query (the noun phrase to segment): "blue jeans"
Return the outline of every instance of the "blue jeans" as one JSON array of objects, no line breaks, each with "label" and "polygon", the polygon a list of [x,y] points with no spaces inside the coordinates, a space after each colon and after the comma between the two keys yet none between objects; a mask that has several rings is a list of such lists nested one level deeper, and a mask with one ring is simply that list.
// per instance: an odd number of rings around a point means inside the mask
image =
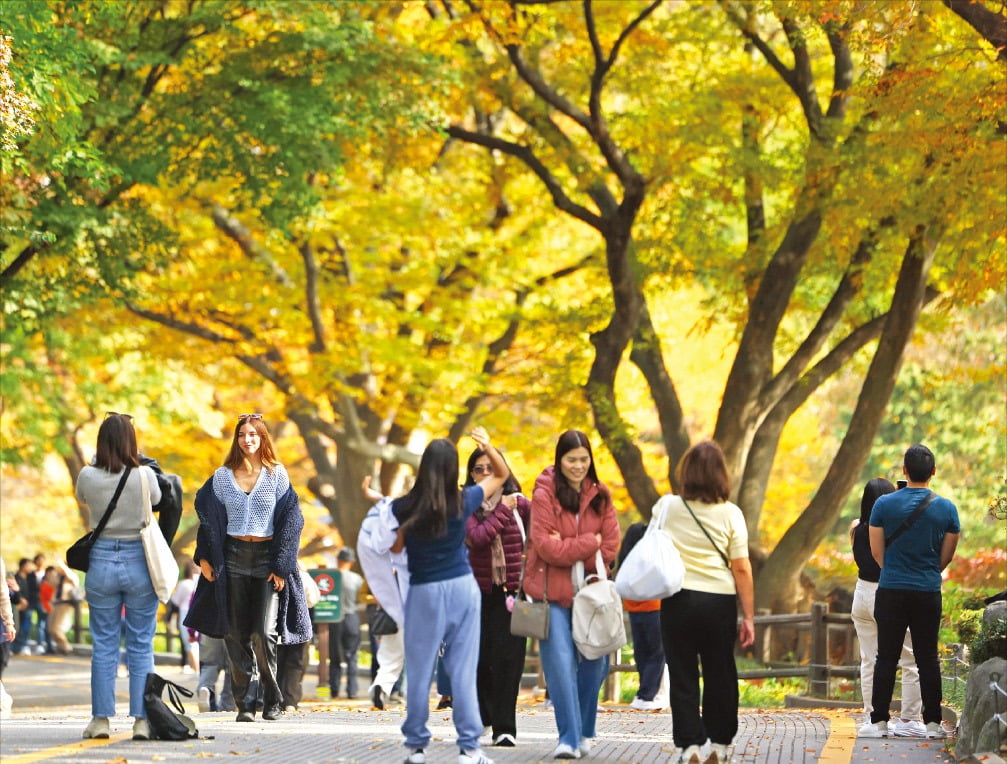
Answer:
[{"label": "blue jeans", "polygon": [[587,660],[578,652],[573,641],[571,609],[550,602],[549,638],[540,641],[540,654],[549,696],[552,702],[559,735],[559,742],[577,749],[582,738],[592,738],[596,735],[595,731],[599,692],[609,670],[609,659],[607,655],[594,660]]},{"label": "blue jeans", "polygon": [[478,659],[481,595],[473,574],[469,573],[449,580],[411,585],[406,599],[404,637],[407,680],[407,716],[401,728],[408,748],[426,748],[432,736],[428,727],[430,684],[441,643],[445,645],[442,661],[450,680],[453,700],[452,717],[456,729],[458,746],[465,750],[479,749],[483,727],[477,699],[476,679]]},{"label": "blue jeans", "polygon": [[91,672],[92,716],[111,717],[115,715],[115,686],[121,636],[124,628],[126,641],[126,662],[129,672],[129,716],[145,718],[143,695],[147,674],[154,670],[153,647],[158,601],[151,582],[141,541],[98,538],[91,551],[90,566],[85,582],[93,646]]}]

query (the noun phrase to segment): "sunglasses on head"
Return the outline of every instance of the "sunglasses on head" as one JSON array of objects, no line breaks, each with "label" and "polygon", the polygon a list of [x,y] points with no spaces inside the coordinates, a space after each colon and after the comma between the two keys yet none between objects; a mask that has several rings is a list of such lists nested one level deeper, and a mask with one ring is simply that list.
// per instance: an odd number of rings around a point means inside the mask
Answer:
[{"label": "sunglasses on head", "polygon": [[129,420],[132,421],[134,417],[130,414],[125,414],[113,411],[107,411],[105,415],[106,419],[113,416],[121,416],[125,417]]},{"label": "sunglasses on head", "polygon": [[239,421],[246,420],[261,420],[264,416],[260,413],[245,413],[239,415]]}]

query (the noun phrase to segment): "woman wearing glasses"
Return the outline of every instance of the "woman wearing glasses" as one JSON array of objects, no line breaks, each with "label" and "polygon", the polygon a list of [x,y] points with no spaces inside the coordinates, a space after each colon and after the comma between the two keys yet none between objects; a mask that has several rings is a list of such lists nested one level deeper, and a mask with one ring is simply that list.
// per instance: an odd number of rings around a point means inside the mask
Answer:
[{"label": "woman wearing glasses", "polygon": [[[286,471],[275,455],[272,442],[261,414],[241,414],[238,419],[226,460],[196,494],[195,506],[200,522],[194,559],[202,571],[185,624],[198,632],[224,638],[232,670],[232,688],[240,722],[253,722],[257,701],[257,690],[261,688],[265,721],[282,717],[282,695],[276,676],[276,647],[279,638],[285,644],[302,644],[311,638],[311,624],[296,561],[304,519]],[[259,688],[250,679],[258,673]]]},{"label": "woman wearing glasses", "polygon": [[[516,704],[526,656],[526,639],[510,634],[511,609],[520,583],[525,542],[531,518],[531,502],[523,496],[517,479],[511,474],[497,492],[484,497],[481,507],[468,518],[466,526],[466,542],[469,548],[469,560],[482,595],[479,658],[477,673],[477,693],[483,725],[491,728],[493,745],[511,747],[516,744]],[[471,486],[494,473],[489,455],[477,447],[468,458],[468,473],[465,486]]]},{"label": "woman wearing glasses", "polygon": [[160,501],[161,493],[153,469],[140,465],[135,432],[130,415],[109,412],[99,428],[95,458],[90,466],[82,467],[75,486],[76,499],[89,507],[90,527],[96,528],[109,507],[115,502],[107,523],[92,547],[85,585],[93,647],[91,663],[91,689],[92,719],[83,732],[83,738],[109,738],[109,718],[115,714],[115,687],[121,635],[125,631],[126,662],[129,672],[129,715],[134,717],[133,740],[147,740],[150,736],[143,700],[146,675],[154,670],[153,647],[158,601],[150,579],[139,531],[145,525],[147,505]]}]

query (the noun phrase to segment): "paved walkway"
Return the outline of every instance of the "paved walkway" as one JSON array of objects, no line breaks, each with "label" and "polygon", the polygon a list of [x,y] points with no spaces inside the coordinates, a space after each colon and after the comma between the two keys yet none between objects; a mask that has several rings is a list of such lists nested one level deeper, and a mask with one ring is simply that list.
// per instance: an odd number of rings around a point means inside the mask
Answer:
[{"label": "paved walkway", "polygon": [[[132,720],[122,714],[112,720],[112,738],[101,741],[84,741],[79,736],[89,717],[88,694],[89,663],[86,657],[14,657],[3,678],[16,703],[13,718],[0,723],[0,760],[5,764],[27,764],[35,762],[72,762],[79,764],[114,762],[181,762],[196,758],[239,757],[244,761],[277,764],[391,764],[404,760],[399,729],[405,713],[401,705],[377,712],[366,700],[305,701],[299,710],[275,722],[236,723],[232,713],[197,714],[194,701],[187,704],[203,738],[185,742],[134,742],[130,738]],[[733,760],[739,763],[837,763],[896,762],[911,764],[953,761],[942,742],[904,739],[856,740],[855,733],[856,714],[843,711],[772,709],[742,711]],[[638,712],[624,705],[602,704],[598,720],[598,737],[587,761],[611,764],[666,764],[679,758],[671,736],[670,712]],[[519,701],[519,739],[517,748],[487,748],[487,754],[500,764],[548,763],[556,738],[553,714],[543,703],[528,696]],[[430,726],[434,738],[426,752],[430,764],[449,764],[458,761],[450,712],[430,710]],[[195,688],[195,677],[182,674],[177,667],[158,666],[159,672],[185,686]],[[127,694],[126,678],[117,682],[120,715],[125,711]],[[315,693],[311,676],[304,682],[307,695]]]}]

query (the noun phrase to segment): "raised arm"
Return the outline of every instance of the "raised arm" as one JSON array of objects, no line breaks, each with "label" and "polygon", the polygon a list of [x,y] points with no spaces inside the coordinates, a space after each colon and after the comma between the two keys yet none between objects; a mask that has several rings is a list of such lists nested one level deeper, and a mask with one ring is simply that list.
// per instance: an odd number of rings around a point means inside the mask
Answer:
[{"label": "raised arm", "polygon": [[490,438],[485,428],[478,426],[472,431],[471,436],[490,460],[493,470],[491,474],[485,477],[477,483],[483,490],[484,497],[488,497],[500,490],[510,474],[509,468],[497,449],[490,442]]}]

